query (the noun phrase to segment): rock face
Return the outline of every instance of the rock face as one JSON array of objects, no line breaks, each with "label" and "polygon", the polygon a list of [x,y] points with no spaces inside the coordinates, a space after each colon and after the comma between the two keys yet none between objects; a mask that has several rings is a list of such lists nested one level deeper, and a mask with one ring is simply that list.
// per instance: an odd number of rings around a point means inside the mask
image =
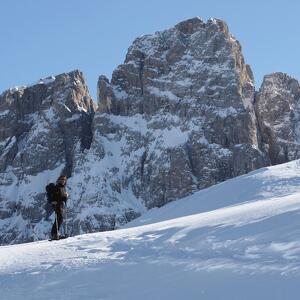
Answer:
[{"label": "rock face", "polygon": [[255,95],[252,70],[244,61],[239,42],[229,33],[227,25],[222,20],[212,19],[205,22],[197,17],[180,23],[172,28],[137,38],[129,48],[124,63],[115,69],[110,82],[104,75],[98,78],[98,108],[93,103],[81,73],[77,71],[40,80],[36,85],[7,90],[0,97],[0,244],[16,243],[41,239],[48,236],[53,218],[50,208],[45,208],[45,185],[63,173],[69,176],[68,233],[75,234],[114,229],[137,217],[147,209],[160,206],[206,187],[261,167],[298,158],[299,86],[297,81],[281,73],[266,76],[261,88]]},{"label": "rock face", "polygon": [[[260,146],[254,109],[254,88],[252,72],[249,66],[245,64],[239,43],[228,31],[227,25],[222,21],[213,19],[205,23],[199,17],[178,24],[174,28],[136,39],[128,51],[124,64],[119,66],[113,73],[111,83],[104,76],[100,76],[98,84],[99,98],[99,118],[101,124],[107,124],[103,129],[99,128],[99,135],[104,136],[108,133],[113,140],[126,139],[127,151],[122,154],[127,155],[124,163],[130,171],[123,174],[118,173],[123,178],[121,185],[126,188],[131,185],[134,195],[143,199],[148,208],[162,205],[170,201],[184,196],[194,191],[268,164],[268,158],[259,150]],[[120,136],[120,125],[123,129]],[[135,119],[137,125],[131,123]]]},{"label": "rock face", "polygon": [[265,149],[269,156],[272,164],[277,164],[287,162],[296,159],[300,157],[300,87],[298,81],[283,73],[276,73],[265,76],[261,87],[256,98],[256,108],[259,125],[262,135],[263,142]]}]

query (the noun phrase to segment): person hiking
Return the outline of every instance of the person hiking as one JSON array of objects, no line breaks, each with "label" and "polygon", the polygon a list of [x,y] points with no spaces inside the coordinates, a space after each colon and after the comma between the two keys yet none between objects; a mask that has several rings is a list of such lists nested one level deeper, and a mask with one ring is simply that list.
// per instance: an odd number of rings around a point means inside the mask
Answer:
[{"label": "person hiking", "polygon": [[51,204],[55,212],[55,220],[52,227],[51,234],[51,238],[56,240],[60,239],[59,232],[60,227],[64,220],[63,221],[65,211],[66,203],[68,198],[68,194],[66,191],[67,177],[63,175],[61,175],[57,180],[54,191],[54,196],[52,199]]}]

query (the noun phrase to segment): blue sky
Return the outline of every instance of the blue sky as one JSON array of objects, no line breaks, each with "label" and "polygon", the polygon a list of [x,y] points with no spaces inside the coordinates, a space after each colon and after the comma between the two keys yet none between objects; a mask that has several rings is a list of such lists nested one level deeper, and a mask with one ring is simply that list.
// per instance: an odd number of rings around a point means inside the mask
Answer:
[{"label": "blue sky", "polygon": [[76,69],[83,71],[93,97],[96,98],[96,84],[99,75],[103,74],[110,78],[112,72],[118,64],[123,63],[127,49],[136,37],[145,34],[171,27],[183,20],[197,16],[207,19],[211,17],[216,17],[226,21],[231,32],[241,43],[246,62],[250,64],[254,73],[257,90],[264,75],[276,71],[284,72],[300,80],[300,62],[299,58],[300,40],[300,28],[299,23],[300,1],[256,0],[247,1],[235,0],[218,1],[210,0],[179,1],[175,0],[154,0],[148,1],[126,0],[80,0],[0,0],[0,93],[10,87],[32,83],[41,78],[66,72]]}]

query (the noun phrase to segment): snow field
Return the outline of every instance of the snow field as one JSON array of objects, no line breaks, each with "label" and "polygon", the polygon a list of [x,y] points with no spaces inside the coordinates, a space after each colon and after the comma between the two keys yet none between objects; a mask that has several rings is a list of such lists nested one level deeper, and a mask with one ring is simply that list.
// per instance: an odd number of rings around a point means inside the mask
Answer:
[{"label": "snow field", "polygon": [[300,270],[300,173],[299,160],[282,165],[261,169],[201,191],[160,208],[149,211],[120,230],[76,236],[66,240],[50,242],[46,241],[17,245],[0,247],[0,288],[3,299],[170,299],[298,299]]}]

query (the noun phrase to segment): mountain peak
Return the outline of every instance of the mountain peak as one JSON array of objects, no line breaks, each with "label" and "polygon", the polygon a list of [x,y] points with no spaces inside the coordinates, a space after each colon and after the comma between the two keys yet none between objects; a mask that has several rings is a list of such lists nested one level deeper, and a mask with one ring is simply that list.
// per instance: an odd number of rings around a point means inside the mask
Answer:
[{"label": "mountain peak", "polygon": [[195,18],[188,19],[177,24],[175,27],[177,30],[186,34],[192,34],[205,26],[205,22],[199,17],[195,17]]}]

